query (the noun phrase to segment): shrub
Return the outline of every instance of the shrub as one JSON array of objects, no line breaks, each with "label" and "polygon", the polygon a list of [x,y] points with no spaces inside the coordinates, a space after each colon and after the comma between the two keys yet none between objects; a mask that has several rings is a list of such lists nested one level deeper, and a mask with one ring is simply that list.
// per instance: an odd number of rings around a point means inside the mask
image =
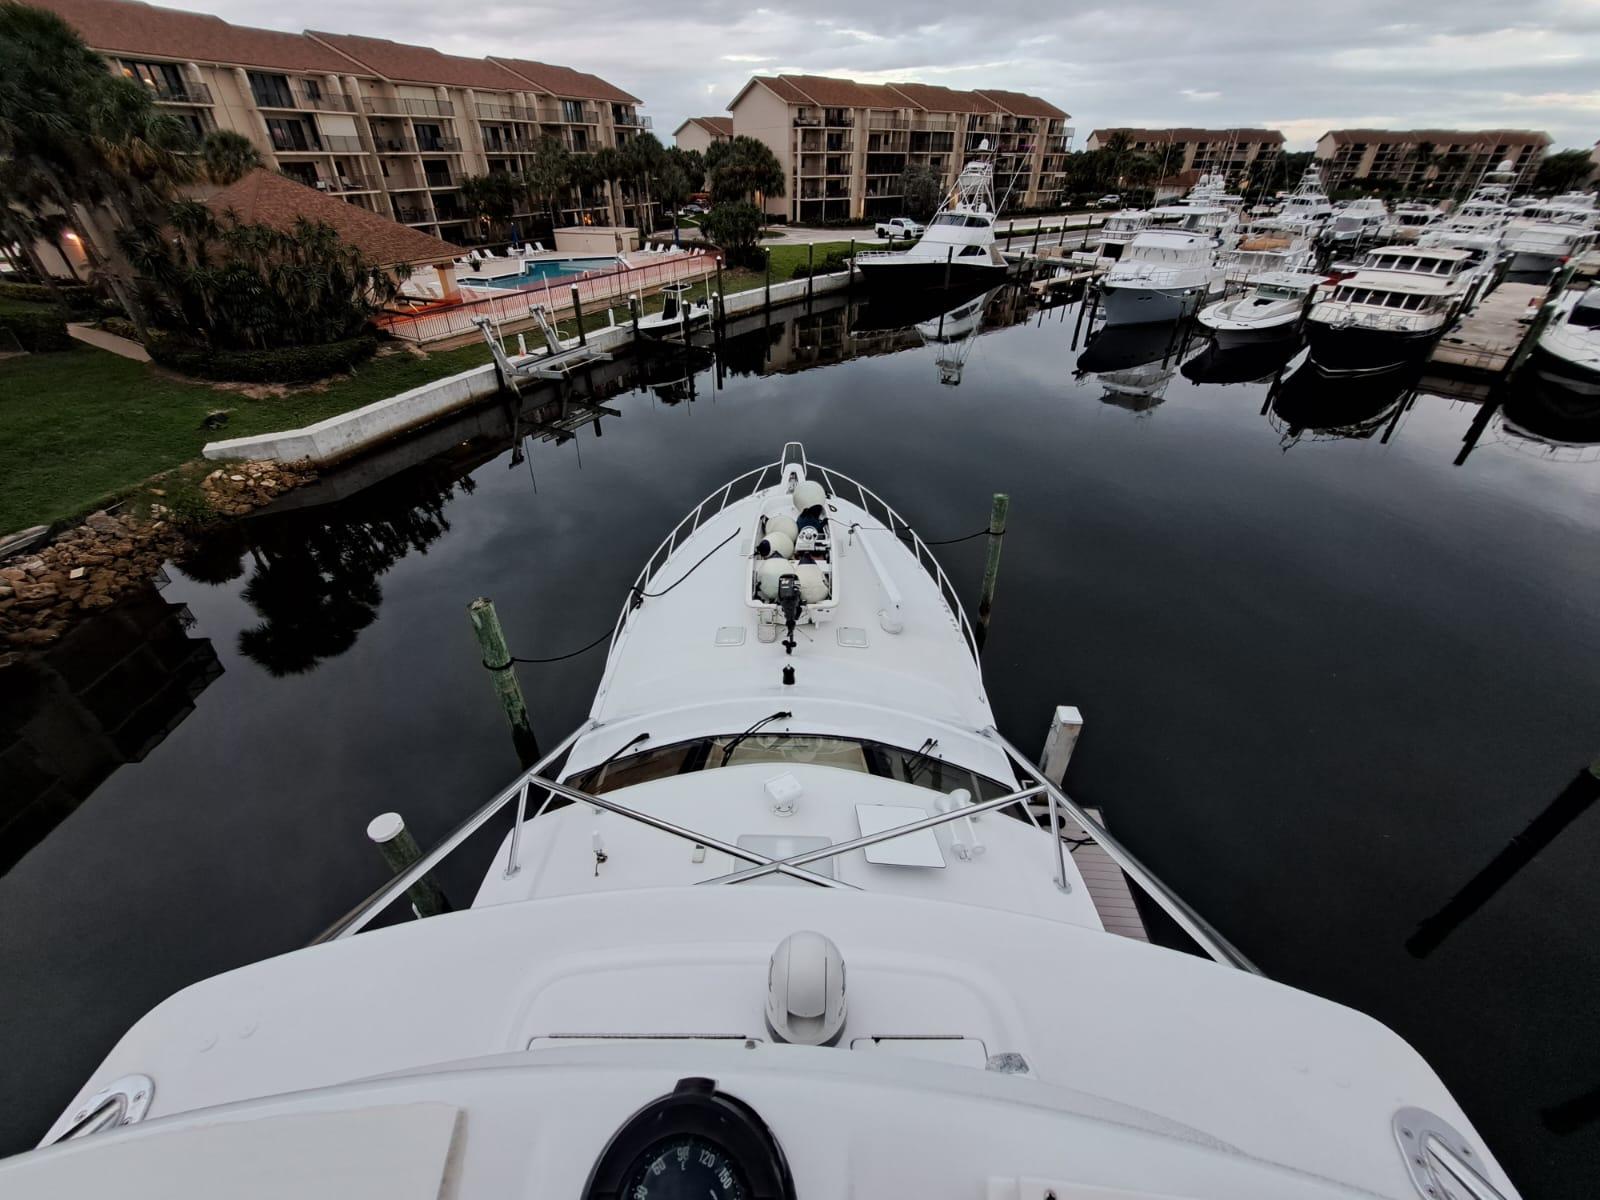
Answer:
[{"label": "shrub", "polygon": [[214,380],[285,383],[310,381],[345,371],[374,352],[377,340],[366,335],[342,341],[310,346],[294,346],[263,350],[222,350],[194,343],[171,334],[154,335],[146,346],[155,362],[181,373]]},{"label": "shrub", "polygon": [[[829,252],[821,261],[814,264],[814,273],[820,276],[846,271],[850,255],[847,250],[835,250]],[[791,279],[803,279],[813,272],[808,270],[807,264],[801,263],[796,265],[791,274]]]},{"label": "shrub", "polygon": [[44,284],[14,282],[0,283],[0,300],[16,301],[31,304],[56,305],[58,301],[74,314],[94,312],[99,303],[98,297],[93,289],[85,285],[61,283],[57,285],[54,293]]},{"label": "shrub", "polygon": [[[0,299],[0,333],[12,335],[23,350],[36,353],[63,351],[71,349],[73,342],[66,328],[66,311],[49,305],[22,303]],[[10,338],[0,338],[1,343]]]},{"label": "shrub", "polygon": [[108,333],[121,337],[136,341],[140,340],[138,330],[132,321],[121,315],[106,315],[96,322],[96,327]]}]

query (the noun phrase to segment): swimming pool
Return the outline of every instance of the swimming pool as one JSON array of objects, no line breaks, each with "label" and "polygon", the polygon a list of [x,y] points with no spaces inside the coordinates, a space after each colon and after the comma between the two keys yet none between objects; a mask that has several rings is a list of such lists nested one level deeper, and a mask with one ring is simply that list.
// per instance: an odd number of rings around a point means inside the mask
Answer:
[{"label": "swimming pool", "polygon": [[505,290],[516,290],[556,277],[598,270],[615,269],[620,265],[614,257],[547,259],[526,262],[522,274],[497,277],[492,279],[469,275],[458,276],[458,283],[464,286]]}]

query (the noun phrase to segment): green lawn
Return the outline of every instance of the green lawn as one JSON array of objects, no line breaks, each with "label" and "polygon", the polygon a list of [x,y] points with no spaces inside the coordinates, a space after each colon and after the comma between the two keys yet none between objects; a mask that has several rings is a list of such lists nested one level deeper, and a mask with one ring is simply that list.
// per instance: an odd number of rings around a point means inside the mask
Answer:
[{"label": "green lawn", "polygon": [[[254,398],[237,389],[180,380],[161,370],[80,345],[67,352],[32,355],[0,361],[0,534],[89,512],[125,494],[148,477],[198,457],[205,442],[302,426],[488,361],[488,348],[479,345],[421,356],[401,349],[367,361],[353,375],[325,384],[289,389],[283,395]],[[229,422],[218,432],[204,428],[206,414],[226,409]]]}]

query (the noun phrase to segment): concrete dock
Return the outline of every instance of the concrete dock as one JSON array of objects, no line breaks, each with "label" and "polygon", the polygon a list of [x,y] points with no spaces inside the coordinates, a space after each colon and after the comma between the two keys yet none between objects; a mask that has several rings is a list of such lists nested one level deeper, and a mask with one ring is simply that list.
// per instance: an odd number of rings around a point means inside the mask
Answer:
[{"label": "concrete dock", "polygon": [[1528,331],[1530,321],[1537,313],[1549,290],[1543,285],[1520,283],[1502,283],[1479,302],[1457,327],[1440,338],[1429,357],[1431,363],[1455,369],[1499,374],[1506,369]]}]

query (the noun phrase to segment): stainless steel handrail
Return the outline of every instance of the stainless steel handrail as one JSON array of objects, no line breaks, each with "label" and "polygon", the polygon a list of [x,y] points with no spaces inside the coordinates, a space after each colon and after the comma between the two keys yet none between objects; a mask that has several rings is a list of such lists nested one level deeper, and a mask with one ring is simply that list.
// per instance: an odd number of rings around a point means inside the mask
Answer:
[{"label": "stainless steel handrail", "polygon": [[594,794],[539,776],[528,778],[529,785],[542,787],[575,803],[587,805],[636,821],[649,827],[771,870],[826,887],[859,890],[855,885],[820,875],[752,850],[732,844]]},{"label": "stainless steel handrail", "polygon": [[1043,774],[1035,764],[994,728],[990,727],[983,733],[997,742],[1012,760],[1014,765],[1038,783],[1052,800],[1072,816],[1117,865],[1211,957],[1218,962],[1259,974],[1260,970],[1209,923],[1172,892],[1129,851]]},{"label": "stainless steel handrail", "polygon": [[981,802],[963,806],[916,821],[846,841],[804,852],[782,860],[778,860],[699,882],[705,884],[725,885],[742,882],[789,868],[799,867],[910,834],[1021,802],[1044,791],[1042,787],[1034,786]]},{"label": "stainless steel handrail", "polygon": [[587,720],[578,726],[551,751],[463,822],[432,850],[378,889],[316,938],[312,944],[319,944],[348,936],[361,930],[380,912],[436,866],[504,807],[520,795],[525,795],[524,785],[538,779],[539,773],[561,758],[579,738],[595,726],[594,720]]}]

